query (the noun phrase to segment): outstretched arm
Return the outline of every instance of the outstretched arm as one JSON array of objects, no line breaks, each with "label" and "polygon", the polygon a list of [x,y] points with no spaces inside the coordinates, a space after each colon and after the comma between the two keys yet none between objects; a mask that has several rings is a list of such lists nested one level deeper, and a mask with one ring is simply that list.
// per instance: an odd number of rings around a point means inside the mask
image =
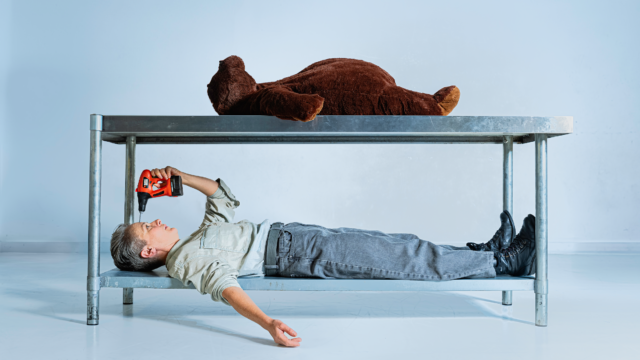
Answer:
[{"label": "outstretched arm", "polygon": [[[273,319],[268,316],[254,303],[244,290],[238,287],[228,287],[221,294],[231,306],[239,313],[245,317],[255,322],[269,332],[276,343],[282,345],[290,347],[295,347],[300,345],[301,338],[297,337],[297,333],[281,321],[276,319]],[[284,334],[286,333],[296,338],[290,339]]]},{"label": "outstretched arm", "polygon": [[270,115],[287,120],[293,120],[305,122],[313,120],[317,114],[321,111],[324,103],[324,98],[316,94],[299,94],[284,86],[272,86],[260,90],[244,98],[231,108],[226,114],[232,115],[236,114],[265,115]]},{"label": "outstretched arm", "polygon": [[[276,319],[272,319],[261,310],[241,288],[234,286],[230,286],[222,291],[222,296],[238,313],[255,322],[269,332],[276,343],[286,346],[295,347],[300,345],[301,338],[297,337],[292,339],[288,338],[285,333],[295,337],[297,333],[281,321]],[[155,169],[151,170],[152,176],[168,180],[172,176],[181,176],[183,184],[198,190],[207,196],[210,196],[216,192],[219,186],[218,182],[210,179],[185,173],[178,170],[172,167],[168,166],[163,169]],[[193,282],[194,279],[189,279]]]}]

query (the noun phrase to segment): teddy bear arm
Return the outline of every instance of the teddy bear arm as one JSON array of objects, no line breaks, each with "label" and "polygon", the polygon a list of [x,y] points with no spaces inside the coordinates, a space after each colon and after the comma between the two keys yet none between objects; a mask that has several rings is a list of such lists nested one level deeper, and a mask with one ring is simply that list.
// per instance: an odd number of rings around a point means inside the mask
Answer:
[{"label": "teddy bear arm", "polygon": [[252,114],[269,115],[278,117],[287,120],[295,120],[304,122],[313,120],[317,114],[321,111],[325,100],[320,96],[316,94],[299,94],[284,86],[275,86],[262,89],[248,96],[245,100],[245,109]]}]

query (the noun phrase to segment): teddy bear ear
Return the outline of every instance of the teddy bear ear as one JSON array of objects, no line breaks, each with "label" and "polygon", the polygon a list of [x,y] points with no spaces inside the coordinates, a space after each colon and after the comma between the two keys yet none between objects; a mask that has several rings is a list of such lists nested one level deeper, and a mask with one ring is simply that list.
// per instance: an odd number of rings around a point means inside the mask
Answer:
[{"label": "teddy bear ear", "polygon": [[233,55],[232,55],[221,61],[220,62],[219,69],[236,69],[245,70],[245,65],[243,61],[240,57]]}]

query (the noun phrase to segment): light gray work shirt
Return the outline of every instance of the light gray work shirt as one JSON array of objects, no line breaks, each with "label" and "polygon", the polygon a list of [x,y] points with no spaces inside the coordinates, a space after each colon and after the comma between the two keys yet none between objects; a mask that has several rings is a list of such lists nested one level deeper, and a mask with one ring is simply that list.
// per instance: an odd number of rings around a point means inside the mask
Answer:
[{"label": "light gray work shirt", "polygon": [[219,188],[215,193],[207,197],[205,216],[203,221],[199,228],[187,238],[179,240],[168,253],[166,261],[166,266],[171,277],[178,279],[187,287],[190,283],[202,294],[210,294],[213,300],[229,304],[222,296],[222,292],[229,287],[240,287],[237,281],[237,276],[263,275],[264,255],[268,233],[271,223],[267,220],[260,224],[256,224],[245,220],[232,224],[236,209],[240,204],[224,181],[218,178]]}]

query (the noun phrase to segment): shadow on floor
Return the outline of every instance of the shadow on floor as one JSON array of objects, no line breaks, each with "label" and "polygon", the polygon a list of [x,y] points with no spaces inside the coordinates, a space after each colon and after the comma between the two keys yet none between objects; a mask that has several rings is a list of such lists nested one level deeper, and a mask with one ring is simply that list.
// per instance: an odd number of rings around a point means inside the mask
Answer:
[{"label": "shadow on floor", "polygon": [[277,347],[279,346],[271,339],[255,337],[240,333],[217,326],[212,326],[204,323],[204,322],[192,319],[175,318],[142,317],[146,319],[164,322],[187,327],[195,329],[213,332],[215,333],[227,335],[251,341],[259,344]]},{"label": "shadow on floor", "polygon": [[[254,291],[249,294],[264,312],[275,318],[296,317],[363,318],[400,318],[489,317],[533,325],[534,323],[506,316],[491,308],[501,302],[463,294],[444,292],[262,292]],[[102,316],[142,317],[146,319],[190,316],[238,316],[234,309],[228,306],[210,301],[200,296],[187,295],[184,290],[161,291],[153,290],[142,291],[136,288],[134,305],[122,306],[121,297],[114,298],[112,293],[105,295],[106,292],[121,291],[114,289],[103,289],[100,310]],[[41,286],[27,291],[23,289],[4,289],[3,295],[41,303],[41,307],[24,309],[24,311],[60,320],[83,324],[76,316],[68,318],[60,314],[86,314],[85,293],[53,288],[46,289]]]}]

